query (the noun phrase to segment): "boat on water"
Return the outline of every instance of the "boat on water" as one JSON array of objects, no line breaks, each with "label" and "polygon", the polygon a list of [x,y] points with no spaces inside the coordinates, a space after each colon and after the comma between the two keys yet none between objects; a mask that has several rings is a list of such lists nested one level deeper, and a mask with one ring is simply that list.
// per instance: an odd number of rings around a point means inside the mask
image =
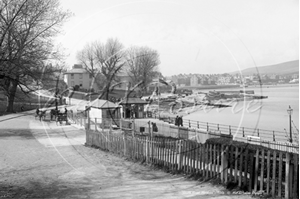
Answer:
[{"label": "boat on water", "polygon": [[241,84],[240,86],[241,88],[245,88],[248,87],[248,84]]}]

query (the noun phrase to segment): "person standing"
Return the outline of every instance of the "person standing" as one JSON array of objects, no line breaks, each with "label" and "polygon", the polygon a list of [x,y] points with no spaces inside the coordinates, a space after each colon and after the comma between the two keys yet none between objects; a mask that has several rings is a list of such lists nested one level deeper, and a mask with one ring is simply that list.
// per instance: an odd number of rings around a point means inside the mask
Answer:
[{"label": "person standing", "polygon": [[175,126],[179,126],[178,119],[179,119],[178,114],[175,119]]},{"label": "person standing", "polygon": [[178,119],[178,126],[183,126],[183,120],[181,115]]}]

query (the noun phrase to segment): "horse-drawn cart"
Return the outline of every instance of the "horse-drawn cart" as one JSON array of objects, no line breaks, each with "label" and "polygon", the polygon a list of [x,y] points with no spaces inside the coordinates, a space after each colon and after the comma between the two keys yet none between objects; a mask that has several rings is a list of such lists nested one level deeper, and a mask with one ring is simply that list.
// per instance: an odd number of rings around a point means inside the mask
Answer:
[{"label": "horse-drawn cart", "polygon": [[58,113],[56,119],[56,123],[58,123],[62,124],[63,121],[67,122],[65,123],[68,124],[68,120],[67,115],[66,113]]}]

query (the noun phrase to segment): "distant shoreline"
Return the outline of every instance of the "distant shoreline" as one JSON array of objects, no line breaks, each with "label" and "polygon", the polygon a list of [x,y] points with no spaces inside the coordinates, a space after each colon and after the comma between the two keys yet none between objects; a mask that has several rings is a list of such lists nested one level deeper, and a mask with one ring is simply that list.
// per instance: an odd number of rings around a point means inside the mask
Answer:
[{"label": "distant shoreline", "polygon": [[[179,87],[178,90],[183,89],[199,90],[204,89],[208,90],[209,89],[215,89],[232,88],[238,88],[243,89],[244,87],[240,87],[240,85],[209,85],[205,86],[191,86]],[[299,84],[277,84],[275,85],[272,84],[268,85],[250,85],[244,89],[252,88],[256,88],[263,87],[261,88],[276,87],[292,87],[299,86]]]}]

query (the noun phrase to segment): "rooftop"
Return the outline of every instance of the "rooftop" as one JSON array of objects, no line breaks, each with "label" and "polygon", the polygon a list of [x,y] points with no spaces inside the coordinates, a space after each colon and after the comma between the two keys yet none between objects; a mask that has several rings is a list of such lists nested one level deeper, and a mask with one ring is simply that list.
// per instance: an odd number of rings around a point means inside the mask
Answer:
[{"label": "rooftop", "polygon": [[120,104],[121,105],[136,104],[147,104],[149,103],[139,98],[126,98],[128,99],[123,99]]},{"label": "rooftop", "polygon": [[88,71],[86,69],[82,68],[74,68],[70,70],[69,70],[63,74],[81,74],[88,73]]},{"label": "rooftop", "polygon": [[95,99],[95,100],[91,102],[90,107],[102,109],[107,109],[118,108],[118,105],[114,103],[107,100],[97,99]]}]

